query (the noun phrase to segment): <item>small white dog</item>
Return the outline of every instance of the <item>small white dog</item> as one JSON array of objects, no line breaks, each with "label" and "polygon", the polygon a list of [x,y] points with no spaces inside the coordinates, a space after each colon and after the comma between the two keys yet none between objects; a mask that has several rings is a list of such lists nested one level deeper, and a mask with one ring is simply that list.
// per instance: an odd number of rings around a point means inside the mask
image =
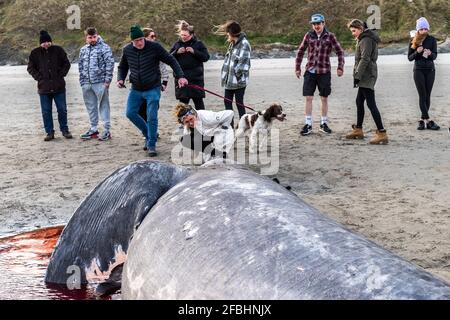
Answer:
[{"label": "small white dog", "polygon": [[249,135],[249,150],[252,154],[256,152],[258,134],[259,136],[259,148],[260,152],[267,143],[267,138],[270,132],[272,125],[274,119],[278,120],[282,122],[286,120],[286,114],[283,113],[283,110],[280,104],[273,104],[263,112],[259,112],[256,114],[247,114],[242,117],[239,122],[236,133],[236,138],[239,138],[245,135]]}]

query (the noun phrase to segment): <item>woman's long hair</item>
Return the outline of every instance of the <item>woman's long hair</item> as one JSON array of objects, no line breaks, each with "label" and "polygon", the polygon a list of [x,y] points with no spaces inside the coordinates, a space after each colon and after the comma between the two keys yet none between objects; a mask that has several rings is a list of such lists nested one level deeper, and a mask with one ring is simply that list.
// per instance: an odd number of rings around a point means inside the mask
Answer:
[{"label": "woman's long hair", "polygon": [[221,25],[215,26],[214,26],[213,30],[214,34],[219,35],[226,35],[228,32],[231,36],[235,37],[239,37],[242,32],[242,31],[241,27],[239,23],[235,21],[228,21]]},{"label": "woman's long hair", "polygon": [[423,42],[428,35],[428,33],[422,34],[421,34],[417,31],[412,41],[411,48],[415,50],[416,49],[421,46]]}]

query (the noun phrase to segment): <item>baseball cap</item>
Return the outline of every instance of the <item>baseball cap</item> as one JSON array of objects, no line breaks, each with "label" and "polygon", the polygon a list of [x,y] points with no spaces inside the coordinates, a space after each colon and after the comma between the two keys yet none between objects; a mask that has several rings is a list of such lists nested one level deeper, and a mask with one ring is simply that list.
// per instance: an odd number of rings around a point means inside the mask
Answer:
[{"label": "baseball cap", "polygon": [[312,15],[311,19],[310,24],[317,23],[325,22],[325,19],[323,15],[321,14],[315,14],[313,15]]}]

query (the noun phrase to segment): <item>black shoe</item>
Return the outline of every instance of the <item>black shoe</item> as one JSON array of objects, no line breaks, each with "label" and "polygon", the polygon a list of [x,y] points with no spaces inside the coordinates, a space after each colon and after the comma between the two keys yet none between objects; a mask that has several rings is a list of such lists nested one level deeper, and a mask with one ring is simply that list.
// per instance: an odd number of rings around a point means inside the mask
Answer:
[{"label": "black shoe", "polygon": [[155,149],[149,149],[148,152],[149,157],[156,157],[157,155],[157,153]]},{"label": "black shoe", "polygon": [[147,139],[143,138],[145,139],[145,141],[144,145],[143,150],[146,151],[148,150],[147,143]]},{"label": "black shoe", "polygon": [[427,124],[427,129],[431,130],[435,130],[435,131],[440,129],[440,125],[439,127],[434,121],[429,121]]},{"label": "black shoe", "polygon": [[325,124],[320,125],[320,131],[324,133],[331,134],[332,132],[332,130],[328,127],[327,123],[323,123]]},{"label": "black shoe", "polygon": [[425,130],[426,128],[425,123],[422,119],[420,122],[419,120],[419,127],[418,125],[417,130]]},{"label": "black shoe", "polygon": [[45,141],[47,142],[55,139],[54,132],[50,133],[48,133],[44,140]]},{"label": "black shoe", "polygon": [[312,126],[307,124],[306,123],[300,133],[302,136],[306,136],[312,133]]},{"label": "black shoe", "polygon": [[71,131],[63,131],[62,134],[66,139],[73,139],[73,137],[71,133],[69,132]]}]

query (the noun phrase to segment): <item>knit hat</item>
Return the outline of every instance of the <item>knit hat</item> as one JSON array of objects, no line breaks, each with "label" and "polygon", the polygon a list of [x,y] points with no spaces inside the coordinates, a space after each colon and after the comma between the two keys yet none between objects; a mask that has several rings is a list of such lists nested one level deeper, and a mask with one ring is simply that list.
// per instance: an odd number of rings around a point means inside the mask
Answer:
[{"label": "knit hat", "polygon": [[131,40],[139,39],[140,38],[144,38],[144,34],[141,28],[138,24],[134,25],[133,25],[130,30],[130,34]]},{"label": "knit hat", "polygon": [[44,30],[43,30],[41,31],[40,32],[40,40],[39,38],[40,44],[47,42],[52,42],[52,39],[48,32]]},{"label": "knit hat", "polygon": [[425,29],[429,30],[430,28],[430,27],[429,23],[426,18],[422,17],[418,19],[416,25],[416,29],[417,31],[421,29]]}]

